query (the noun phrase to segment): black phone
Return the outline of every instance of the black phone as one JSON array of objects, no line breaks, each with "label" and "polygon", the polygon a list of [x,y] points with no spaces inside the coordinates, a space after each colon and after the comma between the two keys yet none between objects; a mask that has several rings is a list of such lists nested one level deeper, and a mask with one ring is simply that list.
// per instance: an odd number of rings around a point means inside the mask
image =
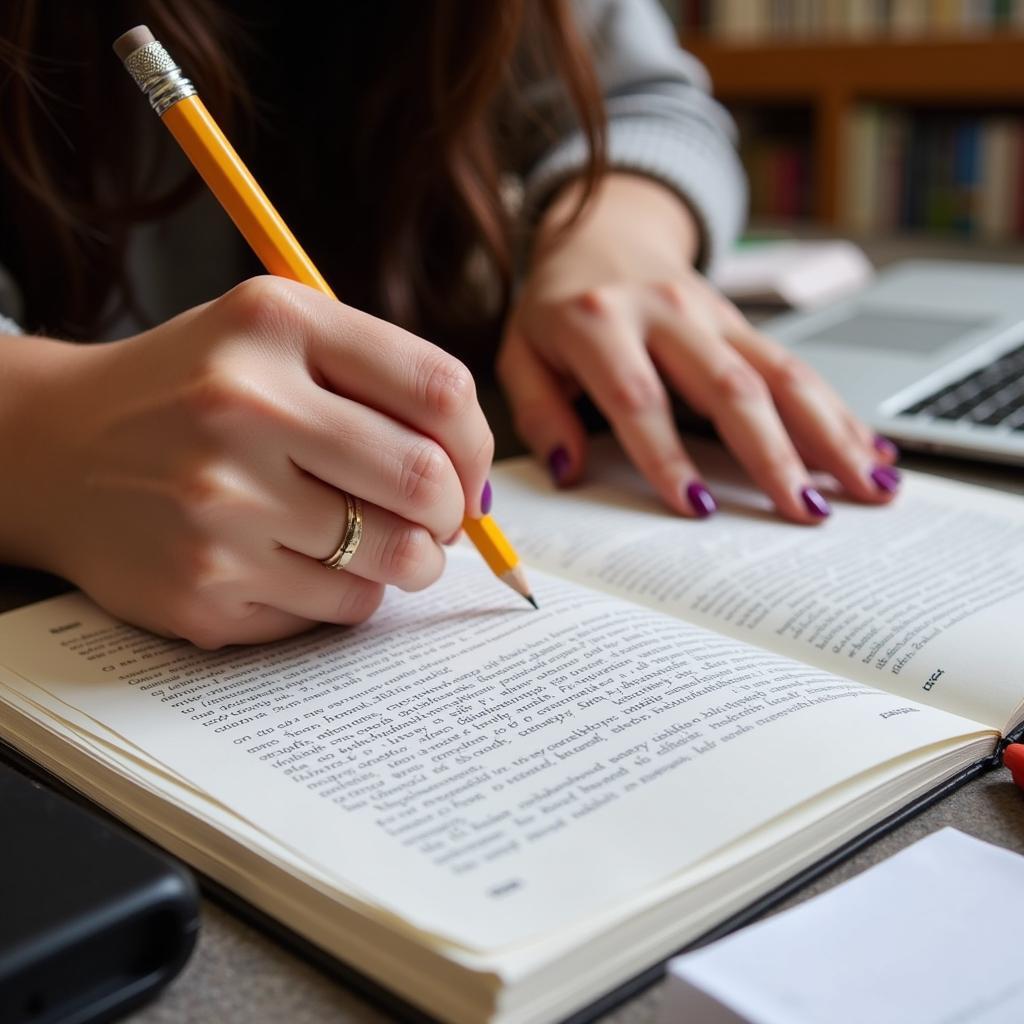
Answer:
[{"label": "black phone", "polygon": [[0,1020],[7,1024],[78,1024],[113,1020],[148,999],[180,971],[194,947],[199,927],[199,902],[196,884],[187,869],[107,817],[68,799],[6,764],[0,764]]}]

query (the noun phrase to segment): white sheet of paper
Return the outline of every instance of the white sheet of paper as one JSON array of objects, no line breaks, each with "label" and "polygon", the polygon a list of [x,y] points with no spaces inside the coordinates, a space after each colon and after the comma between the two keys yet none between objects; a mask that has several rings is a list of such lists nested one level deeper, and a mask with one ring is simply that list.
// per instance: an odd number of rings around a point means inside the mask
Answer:
[{"label": "white sheet of paper", "polygon": [[742,1021],[770,1024],[861,1024],[867,1020],[879,1024],[989,1024],[1020,1020],[1024,986],[1024,958],[1015,926],[1024,902],[1024,857],[946,827],[822,895],[670,963],[661,1020],[665,1024],[697,1019],[713,1024]]}]

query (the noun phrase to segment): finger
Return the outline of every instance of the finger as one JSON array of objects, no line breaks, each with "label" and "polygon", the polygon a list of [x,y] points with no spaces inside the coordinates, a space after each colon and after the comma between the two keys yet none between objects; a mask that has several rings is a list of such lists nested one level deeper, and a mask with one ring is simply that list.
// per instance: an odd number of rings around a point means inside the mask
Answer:
[{"label": "finger", "polygon": [[848,428],[866,449],[873,450],[875,456],[880,464],[893,467],[900,459],[901,453],[898,447],[891,439],[876,433],[851,412],[840,397],[833,392],[835,403]]},{"label": "finger", "polygon": [[717,507],[682,445],[672,418],[668,396],[655,367],[639,337],[639,326],[606,304],[568,326],[578,335],[565,349],[568,366],[610,422],[616,435],[633,462],[654,487],[666,505],[685,516],[707,516]]},{"label": "finger", "polygon": [[284,548],[278,548],[268,556],[264,564],[264,570],[252,585],[255,600],[287,614],[309,620],[339,624],[357,624],[366,621],[380,605],[385,591],[384,585],[370,581],[344,571],[332,570],[313,559]]},{"label": "finger", "polygon": [[516,431],[541,462],[546,465],[556,485],[564,486],[580,481],[584,470],[586,451],[586,434],[563,391],[559,377],[534,352],[526,338],[514,328],[509,328],[498,363],[498,374],[511,410]]},{"label": "finger", "polygon": [[339,491],[347,491],[410,522],[421,525],[439,540],[449,536],[460,526],[465,512],[463,486],[445,449],[435,441],[373,409],[319,389],[308,396],[301,423],[296,424],[288,441],[288,454],[297,466]]},{"label": "finger", "polygon": [[[719,293],[705,278],[698,278],[692,283],[709,298],[711,307],[716,310],[721,330],[737,347],[749,362],[764,374],[765,370],[764,357],[772,362],[785,360],[786,350],[778,343],[756,330],[733,303]],[[819,378],[822,387],[827,393],[834,408],[849,432],[860,444],[865,451],[873,450],[883,465],[893,465],[900,457],[899,449],[891,440],[872,431],[848,409],[835,391],[823,380]]]},{"label": "finger", "polygon": [[[899,448],[892,440],[882,435],[874,434],[872,437],[871,442],[880,459],[884,464],[892,466],[898,461],[901,455]],[[859,421],[855,421],[860,426],[864,426]]]},{"label": "finger", "polygon": [[[391,584],[408,591],[420,590],[432,583],[441,575],[445,562],[443,550],[427,530],[369,502],[361,501],[362,537],[344,571],[373,582]],[[282,504],[273,527],[273,538],[277,544],[318,561],[328,558],[337,551],[347,533],[349,513],[344,494],[294,469],[295,479],[287,508]]]},{"label": "finger", "polygon": [[147,621],[145,616],[135,616],[132,620],[161,636],[183,639],[203,649],[216,650],[229,645],[267,643],[295,635],[316,626],[317,622],[259,603],[247,602],[232,614],[220,610],[206,615],[198,611],[192,611],[191,620],[184,627],[177,625],[169,627],[161,621]]},{"label": "finger", "polygon": [[266,295],[256,297],[256,320],[263,318],[279,330],[283,306],[289,323],[297,326],[314,372],[332,392],[372,408],[434,440],[447,453],[461,482],[465,497],[465,514],[481,515],[481,499],[493,456],[493,437],[477,399],[474,379],[465,365],[439,348],[394,325],[354,309],[294,282],[280,281],[268,290],[284,290],[284,294],[268,302]]},{"label": "finger", "polygon": [[710,325],[681,315],[666,305],[651,311],[651,332],[649,344],[663,370],[691,405],[712,420],[724,442],[739,459],[757,485],[770,496],[780,513],[793,521],[808,524],[821,521],[831,510],[814,486],[776,410],[767,387],[760,375]]},{"label": "finger", "polygon": [[376,334],[354,352],[339,352],[339,345],[320,342],[317,364],[334,390],[342,388],[349,397],[381,411],[433,440],[446,453],[461,483],[464,496],[463,515],[484,515],[483,497],[494,453],[494,438],[477,399],[475,381],[466,366],[439,348],[403,331],[400,345],[395,342],[396,327],[368,317],[360,321],[367,330],[375,326]]},{"label": "finger", "polygon": [[781,416],[800,450],[811,463],[833,475],[850,495],[865,502],[882,503],[892,499],[899,486],[899,474],[888,461],[880,460],[871,433],[846,410],[841,401],[816,372],[783,347],[763,336],[748,324],[736,325],[729,340],[765,379]]},{"label": "finger", "polygon": [[249,611],[244,617],[225,626],[223,642],[214,645],[219,647],[225,644],[252,644],[267,643],[287,638],[308,630],[316,625],[316,621],[282,611],[276,608],[261,604],[252,604]]}]

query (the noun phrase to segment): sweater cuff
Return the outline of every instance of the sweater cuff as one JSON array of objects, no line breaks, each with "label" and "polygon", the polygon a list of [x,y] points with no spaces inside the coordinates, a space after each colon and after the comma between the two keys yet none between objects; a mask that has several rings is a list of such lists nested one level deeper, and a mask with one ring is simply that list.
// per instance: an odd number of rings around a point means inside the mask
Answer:
[{"label": "sweater cuff", "polygon": [[[640,116],[614,118],[609,124],[607,144],[609,169],[634,172],[648,176],[674,190],[689,207],[695,218],[700,232],[700,247],[696,266],[706,274],[741,233],[746,213],[747,184],[736,154],[729,143],[709,128],[699,132],[692,123],[684,126],[662,123]],[[546,155],[525,181],[524,210],[526,223],[534,223],[553,194],[560,186],[583,171],[590,155],[583,133],[575,133]]]},{"label": "sweater cuff", "polygon": [[1,264],[0,267],[0,334],[19,334],[23,333],[22,329],[17,320],[22,314],[22,306],[20,293],[9,274]]}]

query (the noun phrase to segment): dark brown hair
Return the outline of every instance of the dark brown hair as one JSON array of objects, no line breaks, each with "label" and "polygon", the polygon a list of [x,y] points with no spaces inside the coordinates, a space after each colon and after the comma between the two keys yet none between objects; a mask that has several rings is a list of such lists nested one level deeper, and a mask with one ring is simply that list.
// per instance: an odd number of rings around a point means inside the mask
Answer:
[{"label": "dark brown hair", "polygon": [[[153,115],[110,50],[111,40],[133,24],[148,23],[193,80],[214,116],[223,124],[326,277],[346,300],[417,330],[444,330],[481,314],[465,271],[472,253],[482,250],[506,300],[514,268],[515,229],[500,197],[504,155],[498,96],[515,98],[514,72],[524,61],[558,75],[591,148],[585,196],[593,190],[603,168],[604,126],[601,97],[586,48],[565,0],[503,0],[499,3],[452,0],[335,5],[345,23],[363,21],[345,34],[349,49],[332,59],[327,47],[343,44],[325,31],[323,59],[310,59],[324,77],[313,99],[307,75],[290,97],[277,95],[281,74],[260,94],[260,73],[275,65],[273,52],[258,53],[260,15],[250,16],[250,7],[199,0],[55,4],[24,0],[3,5],[0,15],[0,256],[26,296],[26,325],[76,337],[94,337],[115,298],[131,306],[134,301],[125,269],[125,244],[132,225],[169,214],[200,186],[194,173],[169,186],[158,184],[166,134],[144,152],[131,144],[125,128]],[[322,149],[295,156],[304,139],[320,137]],[[330,196],[337,197],[334,219],[324,219],[323,207]],[[297,196],[294,182],[304,170],[313,177]],[[283,118],[273,103],[289,103]]]}]

